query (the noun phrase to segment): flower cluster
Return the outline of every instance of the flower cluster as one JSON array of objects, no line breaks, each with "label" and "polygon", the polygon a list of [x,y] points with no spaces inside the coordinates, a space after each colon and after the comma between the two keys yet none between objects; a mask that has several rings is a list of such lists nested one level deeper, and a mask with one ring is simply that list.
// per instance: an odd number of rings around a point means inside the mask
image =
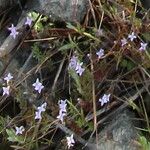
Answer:
[{"label": "flower cluster", "polygon": [[81,76],[83,73],[85,69],[82,67],[83,63],[84,62],[79,62],[78,58],[76,56],[72,56],[71,60],[70,58],[69,69],[71,69],[75,70],[78,75]]},{"label": "flower cluster", "polygon": [[41,120],[42,119],[41,114],[41,113],[46,111],[47,102],[46,104],[46,102],[44,103],[39,107],[38,107],[36,112],[35,113],[35,119],[37,119]]},{"label": "flower cluster", "polygon": [[[10,34],[15,40],[16,37],[19,33],[14,25],[12,23],[11,27],[8,28],[9,32],[10,30]],[[32,22],[32,19],[28,17],[27,16],[25,23],[25,25],[31,26]]]},{"label": "flower cluster", "polygon": [[62,124],[64,121],[64,116],[66,116],[67,110],[66,109],[67,105],[66,101],[68,100],[59,100],[58,104],[59,106],[59,116],[58,114],[57,119],[61,120]]},{"label": "flower cluster", "polygon": [[101,106],[102,106],[106,103],[109,102],[110,98],[110,94],[104,94],[102,98],[99,99],[99,102],[101,102]]},{"label": "flower cluster", "polygon": [[2,87],[3,89],[3,96],[6,95],[8,96],[10,93],[10,87],[9,83],[10,81],[13,77],[9,72],[8,75],[3,79],[6,81],[7,85],[6,87]]},{"label": "flower cluster", "polygon": [[[132,42],[135,41],[133,40],[137,38],[137,37],[133,31],[132,33],[128,35],[128,39]],[[145,43],[141,42],[140,45],[141,45],[139,49],[139,51],[145,51],[147,46],[147,43]],[[124,39],[121,39],[121,45],[122,47],[128,43],[126,38],[122,38]]]}]

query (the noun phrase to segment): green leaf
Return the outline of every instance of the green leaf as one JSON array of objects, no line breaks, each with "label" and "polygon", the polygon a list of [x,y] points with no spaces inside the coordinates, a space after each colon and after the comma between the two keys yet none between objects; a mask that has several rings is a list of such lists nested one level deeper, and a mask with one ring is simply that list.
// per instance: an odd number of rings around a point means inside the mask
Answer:
[{"label": "green leaf", "polygon": [[19,135],[16,135],[14,129],[6,129],[6,130],[8,137],[7,139],[11,142],[17,142],[22,144],[23,142],[24,144],[24,140],[23,136]]},{"label": "green leaf", "polygon": [[141,35],[143,35],[143,37],[147,40],[145,41],[150,41],[150,33],[145,33]]},{"label": "green leaf", "polygon": [[143,149],[144,150],[150,150],[150,143],[144,136],[140,136],[140,137],[139,141]]},{"label": "green leaf", "polygon": [[69,72],[72,78],[74,79],[76,87],[78,92],[82,95],[84,94],[82,89],[80,81],[80,77],[78,75],[73,69],[69,69]]},{"label": "green leaf", "polygon": [[77,46],[71,43],[64,45],[58,49],[61,51],[71,49],[76,47]]}]

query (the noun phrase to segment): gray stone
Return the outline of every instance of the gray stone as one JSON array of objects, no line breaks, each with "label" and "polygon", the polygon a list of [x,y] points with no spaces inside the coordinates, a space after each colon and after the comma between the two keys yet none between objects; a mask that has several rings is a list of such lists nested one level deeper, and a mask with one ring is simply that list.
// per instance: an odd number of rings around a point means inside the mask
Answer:
[{"label": "gray stone", "polygon": [[135,117],[133,113],[127,110],[126,110],[122,112],[111,118],[113,118],[105,128],[99,135],[100,140],[99,141],[98,150],[136,150],[140,149],[137,144],[134,144],[137,142],[135,142],[138,138],[138,132],[135,128],[133,123],[132,118]]},{"label": "gray stone", "polygon": [[89,4],[88,0],[30,0],[27,4],[27,6],[29,10],[33,10],[45,15],[50,16],[52,20],[57,21],[76,22],[74,21],[80,22],[82,21],[86,13],[87,9],[89,5]]}]

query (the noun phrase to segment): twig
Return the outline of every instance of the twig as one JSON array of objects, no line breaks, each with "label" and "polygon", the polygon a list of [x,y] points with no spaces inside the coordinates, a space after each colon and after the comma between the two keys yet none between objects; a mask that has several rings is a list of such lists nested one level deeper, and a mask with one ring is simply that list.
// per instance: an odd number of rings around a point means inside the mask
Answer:
[{"label": "twig", "polygon": [[66,57],[64,57],[60,65],[54,80],[52,88],[52,92],[53,94],[56,87],[56,84],[60,75],[62,68],[64,64],[65,60]]},{"label": "twig", "polygon": [[[93,104],[93,108],[94,122],[94,131],[92,131],[96,133],[96,147],[98,143],[98,139],[97,126],[97,121],[96,108],[96,98],[95,94],[96,96],[95,91],[95,87],[94,76],[93,72],[94,74],[94,67],[92,57],[90,57],[91,65],[92,79],[93,77],[92,82],[92,94]],[[97,150],[97,147],[96,148]]]}]

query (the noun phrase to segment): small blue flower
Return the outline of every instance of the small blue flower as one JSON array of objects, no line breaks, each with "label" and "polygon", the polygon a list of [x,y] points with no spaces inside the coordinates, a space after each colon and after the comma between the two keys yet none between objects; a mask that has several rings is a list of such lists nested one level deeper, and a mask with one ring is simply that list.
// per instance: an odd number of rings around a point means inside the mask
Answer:
[{"label": "small blue flower", "polygon": [[110,94],[104,94],[102,98],[99,99],[99,102],[101,102],[101,106],[102,106],[106,103],[109,102],[110,98]]},{"label": "small blue flower", "polygon": [[147,46],[147,43],[142,43],[141,41],[140,45],[141,43],[141,47],[138,49],[141,51],[145,51]]},{"label": "small blue flower", "polygon": [[17,33],[16,27],[14,27],[13,23],[10,28],[7,29],[11,32],[10,35],[13,36],[14,40],[16,37],[19,33],[18,31]]},{"label": "small blue flower", "polygon": [[132,41],[137,38],[134,32],[132,32],[132,33],[128,35],[128,37],[130,40],[131,41]]},{"label": "small blue flower", "polygon": [[26,19],[25,25],[31,26],[32,22],[32,19],[28,17]]},{"label": "small blue flower", "polygon": [[16,131],[15,135],[16,133],[16,135],[21,134],[25,131],[24,127],[22,126],[18,127],[15,127]]},{"label": "small blue flower", "polygon": [[104,56],[104,49],[101,49],[96,53],[99,59],[103,56]]},{"label": "small blue flower", "polygon": [[121,45],[122,47],[127,44],[127,40],[128,39],[124,38],[122,39],[121,40]]},{"label": "small blue flower", "polygon": [[45,87],[41,84],[43,83],[40,83],[38,78],[37,78],[35,83],[33,84],[31,85],[33,85],[35,90],[39,92],[37,93],[41,93],[41,90]]}]

